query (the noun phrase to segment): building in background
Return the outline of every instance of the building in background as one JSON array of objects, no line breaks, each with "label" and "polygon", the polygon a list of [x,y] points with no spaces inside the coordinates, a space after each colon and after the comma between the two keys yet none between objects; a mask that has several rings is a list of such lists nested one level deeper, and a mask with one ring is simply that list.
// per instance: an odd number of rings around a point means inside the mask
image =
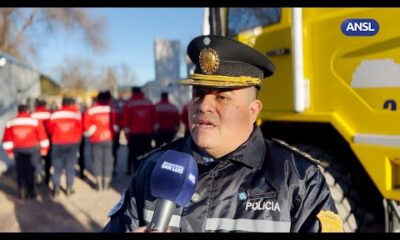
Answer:
[{"label": "building in background", "polygon": [[157,39],[155,42],[155,71],[156,81],[163,87],[167,87],[171,84],[175,83],[180,77],[180,42],[175,40],[171,40]]},{"label": "building in background", "polygon": [[49,77],[49,76],[43,74],[41,75],[40,76],[40,98],[46,101],[47,105],[47,108],[53,109],[55,106],[59,106],[61,105],[62,93],[62,89],[61,85],[54,80]]},{"label": "building in background", "polygon": [[[40,78],[41,74],[30,66],[15,58],[4,53],[0,52],[0,86],[1,84],[0,93],[0,138],[2,138],[4,131],[6,122],[17,115],[17,106],[22,103],[27,104],[33,107],[35,98],[40,97]],[[15,161],[9,160],[2,147],[0,147],[0,175],[13,165]]]},{"label": "building in background", "polygon": [[57,96],[61,94],[61,85],[49,77],[45,75],[42,74],[40,77],[40,89],[41,95],[42,97],[46,97]]},{"label": "building in background", "polygon": [[[179,80],[183,79],[180,75],[180,65],[182,57],[179,41],[173,40],[157,39],[154,46],[155,54],[155,74],[156,78],[154,81],[150,81],[143,86],[143,93],[154,103],[159,101],[162,91],[169,91],[169,98],[170,102],[177,106],[180,111],[183,106],[190,98],[190,91],[188,91],[189,87],[185,86],[179,86]],[[188,76],[184,76],[185,79]]]},{"label": "building in background", "polygon": [[3,136],[3,133],[6,121],[17,115],[17,105],[23,103],[33,107],[35,102],[34,100],[40,96],[40,78],[41,74],[30,66],[15,58],[4,53],[0,53],[0,83],[2,87],[0,89],[0,136]]}]

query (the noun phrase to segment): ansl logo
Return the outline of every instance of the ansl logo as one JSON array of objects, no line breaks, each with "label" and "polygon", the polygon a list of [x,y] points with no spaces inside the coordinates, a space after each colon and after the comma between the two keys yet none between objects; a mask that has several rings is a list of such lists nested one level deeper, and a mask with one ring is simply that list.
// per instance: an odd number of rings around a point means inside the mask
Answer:
[{"label": "ansl logo", "polygon": [[373,36],[377,34],[379,30],[379,25],[377,21],[373,19],[348,19],[344,20],[341,26],[341,29],[344,35],[349,36]]}]

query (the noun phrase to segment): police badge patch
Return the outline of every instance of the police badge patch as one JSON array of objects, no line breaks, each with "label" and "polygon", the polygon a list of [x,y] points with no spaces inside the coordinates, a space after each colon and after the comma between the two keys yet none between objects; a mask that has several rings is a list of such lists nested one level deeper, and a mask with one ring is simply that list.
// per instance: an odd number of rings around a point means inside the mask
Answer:
[{"label": "police badge patch", "polygon": [[112,208],[108,214],[108,217],[110,217],[118,211],[123,205],[125,197],[125,190],[122,194],[122,195],[120,199],[116,205]]},{"label": "police badge patch", "polygon": [[218,70],[220,59],[219,61],[219,56],[215,50],[211,48],[205,48],[200,52],[199,59],[200,67],[203,73],[209,75],[214,73]]},{"label": "police badge patch", "polygon": [[341,220],[339,216],[331,211],[327,210],[325,211],[320,211],[317,215],[317,217],[320,223],[321,227],[321,232],[343,232],[342,220]]}]

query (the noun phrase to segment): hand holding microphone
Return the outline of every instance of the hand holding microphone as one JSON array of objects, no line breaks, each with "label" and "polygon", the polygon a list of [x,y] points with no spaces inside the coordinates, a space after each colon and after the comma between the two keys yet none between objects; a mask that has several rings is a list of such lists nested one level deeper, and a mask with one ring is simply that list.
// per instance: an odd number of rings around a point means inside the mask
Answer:
[{"label": "hand holding microphone", "polygon": [[150,185],[152,197],[153,196],[157,198],[154,214],[148,228],[148,232],[165,232],[171,220],[173,212],[177,205],[181,207],[185,206],[190,200],[195,190],[197,182],[198,174],[197,164],[191,155],[184,153],[171,150],[167,150],[158,161],[152,173]]}]

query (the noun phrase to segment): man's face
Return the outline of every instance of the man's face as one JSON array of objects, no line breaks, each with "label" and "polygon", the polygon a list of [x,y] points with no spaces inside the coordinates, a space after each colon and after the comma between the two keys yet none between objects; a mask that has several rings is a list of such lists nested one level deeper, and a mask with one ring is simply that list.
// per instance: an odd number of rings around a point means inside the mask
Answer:
[{"label": "man's face", "polygon": [[197,146],[204,150],[211,156],[215,158],[221,157],[233,151],[244,142],[248,139],[253,129],[253,125],[262,107],[261,101],[256,100],[256,91],[254,87],[226,89],[218,89],[198,87],[194,86],[189,111],[189,123],[193,139]]}]

